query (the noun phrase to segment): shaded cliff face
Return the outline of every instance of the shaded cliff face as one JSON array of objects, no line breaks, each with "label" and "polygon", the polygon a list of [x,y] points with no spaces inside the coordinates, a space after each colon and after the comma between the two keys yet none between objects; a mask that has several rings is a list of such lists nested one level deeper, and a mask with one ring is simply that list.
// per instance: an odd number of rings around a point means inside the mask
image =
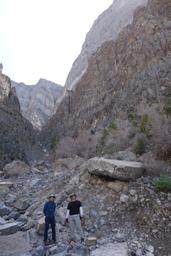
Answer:
[{"label": "shaded cliff face", "polygon": [[63,87],[54,83],[44,79],[40,79],[38,83],[36,85],[30,86],[20,83],[12,82],[12,87],[16,87],[16,92],[19,99],[23,116],[30,121],[35,128],[40,129],[41,129],[43,125],[45,125],[48,119],[55,113],[56,109],[56,105],[58,100],[62,93],[63,89]]},{"label": "shaded cliff face", "polygon": [[65,87],[68,89],[73,89],[81,79],[83,75],[87,70],[88,66],[88,61],[92,55],[92,54],[96,52],[99,47],[101,47],[104,42],[112,40],[116,40],[119,34],[125,26],[132,23],[134,12],[138,7],[147,5],[147,0],[114,0],[112,5],[103,13],[96,20],[87,35],[80,54],[73,64],[71,70],[68,75]]},{"label": "shaded cliff face", "polygon": [[[92,130],[97,131],[108,126],[113,120],[116,124],[117,130],[113,136],[113,140],[117,140],[117,149],[124,149],[134,145],[141,135],[146,143],[150,145],[155,145],[158,152],[163,145],[168,144],[171,134],[170,126],[171,86],[170,82],[171,78],[170,70],[171,66],[171,13],[169,0],[149,0],[146,7],[140,8],[134,12],[134,19],[131,25],[126,26],[119,35],[116,40],[107,42],[102,45],[90,59],[87,70],[81,79],[77,84],[74,91],[66,94],[57,110],[55,115],[44,129],[42,134],[45,139],[45,133],[50,143],[56,136],[76,136],[84,130]],[[170,151],[170,145],[167,145],[166,151]],[[50,129],[51,135],[47,135]],[[118,142],[118,137],[122,142]]]},{"label": "shaded cliff face", "polygon": [[15,89],[11,89],[11,83],[9,78],[1,73],[0,74],[0,166],[12,160],[17,159],[21,159],[26,160],[27,156],[27,152],[31,146],[33,142],[34,138],[34,134],[32,126],[20,113],[20,106],[19,101],[16,95]]}]

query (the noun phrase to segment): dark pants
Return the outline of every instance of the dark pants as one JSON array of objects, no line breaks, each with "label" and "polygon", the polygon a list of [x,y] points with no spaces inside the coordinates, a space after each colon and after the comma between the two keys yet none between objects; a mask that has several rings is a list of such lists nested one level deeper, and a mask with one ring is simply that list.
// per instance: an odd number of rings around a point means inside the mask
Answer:
[{"label": "dark pants", "polygon": [[45,217],[45,226],[44,237],[44,241],[46,242],[48,238],[48,235],[49,225],[51,225],[52,233],[52,238],[55,242],[56,241],[56,237],[55,222],[55,218],[53,217]]}]

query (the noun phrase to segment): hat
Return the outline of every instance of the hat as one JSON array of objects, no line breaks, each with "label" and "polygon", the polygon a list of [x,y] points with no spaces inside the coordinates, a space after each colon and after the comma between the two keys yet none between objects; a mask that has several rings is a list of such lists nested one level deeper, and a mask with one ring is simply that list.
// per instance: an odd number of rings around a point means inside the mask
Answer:
[{"label": "hat", "polygon": [[52,194],[47,197],[50,198],[52,197],[55,198],[57,197],[53,194]]},{"label": "hat", "polygon": [[71,198],[72,197],[76,197],[78,196],[74,193],[73,193],[72,194],[71,193],[69,197]]}]

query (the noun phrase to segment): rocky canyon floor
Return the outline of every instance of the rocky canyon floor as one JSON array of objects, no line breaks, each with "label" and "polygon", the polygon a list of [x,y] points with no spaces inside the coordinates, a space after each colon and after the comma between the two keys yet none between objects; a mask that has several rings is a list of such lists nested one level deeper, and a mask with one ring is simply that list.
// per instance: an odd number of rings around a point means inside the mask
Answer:
[{"label": "rocky canyon floor", "polygon": [[[171,256],[171,193],[156,192],[153,185],[153,181],[155,178],[147,176],[141,176],[133,181],[128,182],[100,176],[96,173],[94,174],[90,173],[88,165],[91,162],[75,156],[72,158],[59,159],[55,161],[49,159],[45,159],[41,161],[36,161],[29,166],[24,163],[19,161],[15,161],[5,166],[1,172],[0,185],[0,256],[42,256],[46,255],[63,256],[129,256],[143,255],[152,256]],[[83,203],[85,215],[85,220],[83,226],[86,240],[82,243],[78,240],[75,244],[69,244],[70,238],[69,227],[64,224],[68,197],[71,192],[75,192]],[[43,231],[44,227],[43,206],[49,194],[56,194],[57,211],[56,216],[57,244],[44,247],[43,242]]]}]

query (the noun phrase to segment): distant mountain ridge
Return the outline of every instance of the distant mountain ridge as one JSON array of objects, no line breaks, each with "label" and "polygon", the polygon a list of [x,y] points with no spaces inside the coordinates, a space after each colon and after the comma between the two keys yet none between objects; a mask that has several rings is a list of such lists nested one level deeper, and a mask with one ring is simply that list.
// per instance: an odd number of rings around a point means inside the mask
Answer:
[{"label": "distant mountain ridge", "polygon": [[56,110],[56,106],[58,99],[61,95],[63,91],[63,87],[62,86],[42,78],[38,81],[38,83],[34,85],[27,85],[23,83],[17,83],[13,81],[12,82],[12,87],[16,87],[16,92],[20,102],[21,107],[21,111],[24,117],[26,118],[31,122],[34,127],[40,130],[42,126],[46,124],[47,120],[54,114]]}]

